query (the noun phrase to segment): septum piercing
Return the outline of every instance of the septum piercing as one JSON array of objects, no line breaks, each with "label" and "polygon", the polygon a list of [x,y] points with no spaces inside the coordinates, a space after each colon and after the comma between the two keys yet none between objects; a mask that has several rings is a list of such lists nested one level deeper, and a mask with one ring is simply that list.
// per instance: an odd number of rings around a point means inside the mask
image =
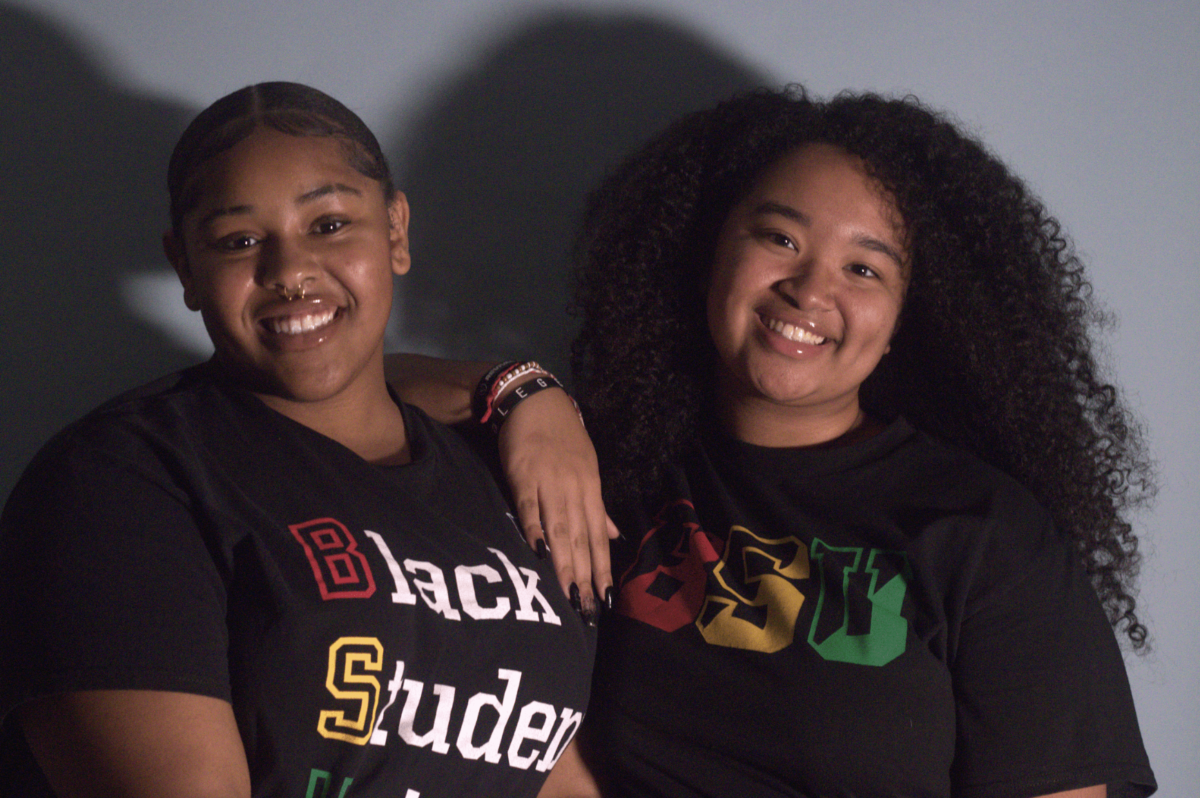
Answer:
[{"label": "septum piercing", "polygon": [[306,295],[306,291],[305,286],[306,282],[312,279],[311,277],[306,277],[301,280],[295,293],[288,289],[288,287],[281,283],[276,283],[275,288],[282,298],[289,302],[298,299],[304,299]]}]

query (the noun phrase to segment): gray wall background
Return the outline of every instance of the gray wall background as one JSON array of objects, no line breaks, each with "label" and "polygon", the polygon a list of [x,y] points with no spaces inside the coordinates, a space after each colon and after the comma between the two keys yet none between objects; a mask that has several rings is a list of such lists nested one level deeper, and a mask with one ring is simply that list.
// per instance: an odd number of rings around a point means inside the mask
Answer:
[{"label": "gray wall background", "polygon": [[565,251],[583,193],[617,156],[676,114],[751,84],[801,81],[822,95],[844,88],[913,93],[958,116],[1033,185],[1076,240],[1098,293],[1121,323],[1106,339],[1113,374],[1144,417],[1164,481],[1159,501],[1138,519],[1146,556],[1140,605],[1155,637],[1153,654],[1126,657],[1146,741],[1165,798],[1192,796],[1200,779],[1200,527],[1197,347],[1200,337],[1200,5],[1195,0],[944,3],[917,0],[724,2],[720,0],[549,3],[538,0],[360,0],[352,5],[304,0],[87,0],[0,0],[0,161],[4,234],[0,236],[0,499],[41,442],[65,423],[116,391],[205,356],[207,343],[159,252],[158,234],[166,224],[164,177],[168,149],[191,114],[228,90],[265,79],[293,79],[321,87],[360,112],[384,142],[412,204],[413,272],[398,284],[391,345],[435,353],[489,355],[530,352],[562,368],[571,328],[565,313]]}]

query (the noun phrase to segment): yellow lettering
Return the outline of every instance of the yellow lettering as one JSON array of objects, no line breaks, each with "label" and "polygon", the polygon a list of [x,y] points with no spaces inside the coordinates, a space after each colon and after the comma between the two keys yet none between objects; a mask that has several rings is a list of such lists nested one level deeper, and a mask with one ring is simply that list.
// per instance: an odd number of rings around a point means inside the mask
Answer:
[{"label": "yellow lettering", "polygon": [[369,673],[383,671],[383,646],[377,639],[366,637],[342,637],[330,647],[326,683],[327,690],[335,699],[357,703],[355,710],[321,710],[317,730],[323,737],[341,740],[358,745],[366,745],[373,731],[381,689],[378,679]]},{"label": "yellow lettering", "polygon": [[[760,537],[744,527],[735,526],[730,529],[729,541],[721,559],[714,568],[713,574],[726,595],[707,595],[695,622],[706,641],[710,644],[769,653],[780,650],[793,643],[795,624],[805,597],[792,581],[809,578],[809,560],[806,546],[793,536],[770,539]],[[729,558],[741,558],[741,573],[729,566]],[[760,608],[747,613],[746,608]]]}]

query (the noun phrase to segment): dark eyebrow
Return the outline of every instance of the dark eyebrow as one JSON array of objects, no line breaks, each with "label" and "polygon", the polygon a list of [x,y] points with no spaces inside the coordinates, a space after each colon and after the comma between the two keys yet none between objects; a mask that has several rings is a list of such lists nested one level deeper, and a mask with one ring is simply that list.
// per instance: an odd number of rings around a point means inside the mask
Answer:
[{"label": "dark eyebrow", "polygon": [[197,223],[199,227],[204,227],[214,220],[221,217],[249,213],[253,207],[249,205],[239,205],[223,208],[218,208],[211,211],[201,218]]},{"label": "dark eyebrow", "polygon": [[[339,183],[331,183],[303,193],[296,198],[296,204],[304,204],[335,193],[347,193],[358,197],[362,197],[362,192],[354,187]],[[202,227],[216,219],[221,217],[248,213],[253,210],[253,205],[244,204],[214,209],[199,220],[198,224]]]},{"label": "dark eyebrow", "polygon": [[904,261],[900,254],[895,249],[884,242],[868,236],[858,236],[853,240],[857,245],[870,250],[878,252],[892,259],[901,270],[905,269]]},{"label": "dark eyebrow", "polygon": [[[771,201],[766,201],[753,208],[752,215],[765,215],[776,214],[792,220],[804,226],[811,226],[811,219],[804,213],[790,206]],[[896,249],[881,240],[865,235],[861,235],[854,238],[855,244],[864,248],[881,253],[894,261],[899,268],[904,269],[904,259]]]},{"label": "dark eyebrow", "polygon": [[309,202],[322,197],[337,193],[347,193],[358,197],[362,197],[362,192],[354,187],[339,183],[328,184],[302,194],[296,200],[297,204],[301,204]]},{"label": "dark eyebrow", "polygon": [[771,201],[764,201],[754,208],[751,213],[756,216],[776,214],[783,216],[806,226],[811,226],[811,218],[793,207]]}]

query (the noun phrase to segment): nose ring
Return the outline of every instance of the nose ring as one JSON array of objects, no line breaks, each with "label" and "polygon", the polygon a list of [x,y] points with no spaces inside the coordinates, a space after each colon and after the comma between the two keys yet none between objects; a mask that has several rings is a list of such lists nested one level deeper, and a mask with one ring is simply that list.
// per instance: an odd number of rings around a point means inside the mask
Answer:
[{"label": "nose ring", "polygon": [[299,299],[304,299],[306,295],[305,283],[309,280],[313,278],[307,277],[302,279],[294,292],[282,283],[276,283],[275,288],[277,292],[286,301],[291,301]]}]

